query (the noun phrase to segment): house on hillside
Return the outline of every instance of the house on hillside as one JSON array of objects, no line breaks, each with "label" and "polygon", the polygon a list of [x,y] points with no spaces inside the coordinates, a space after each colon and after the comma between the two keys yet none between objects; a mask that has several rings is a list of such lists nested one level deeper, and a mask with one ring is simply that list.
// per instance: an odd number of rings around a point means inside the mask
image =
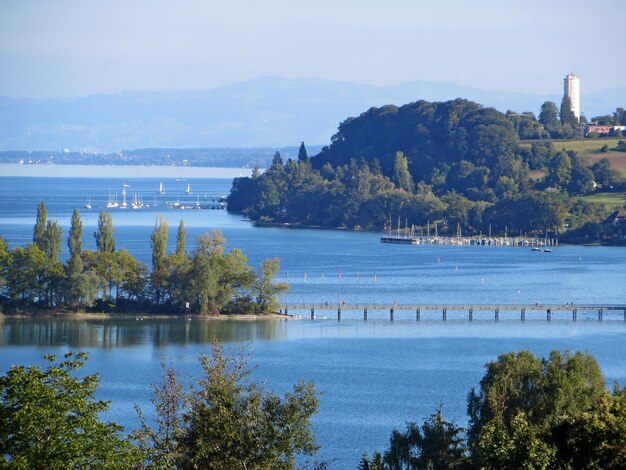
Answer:
[{"label": "house on hillside", "polygon": [[614,227],[626,227],[626,212],[617,210],[613,212],[603,223],[606,225],[610,225]]},{"label": "house on hillside", "polygon": [[626,126],[601,125],[592,124],[588,124],[585,128],[585,136],[595,135],[600,136],[608,136],[616,133],[619,131],[623,132],[626,131]]}]

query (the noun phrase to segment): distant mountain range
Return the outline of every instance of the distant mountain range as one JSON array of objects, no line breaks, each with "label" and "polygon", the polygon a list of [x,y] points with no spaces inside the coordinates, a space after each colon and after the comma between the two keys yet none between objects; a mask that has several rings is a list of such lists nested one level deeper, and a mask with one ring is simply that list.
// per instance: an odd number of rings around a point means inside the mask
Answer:
[{"label": "distant mountain range", "polygon": [[[0,150],[72,150],[88,149],[100,152],[113,152],[125,149],[153,147],[192,148],[223,147],[276,147],[298,145],[302,140],[309,144],[328,144],[339,123],[349,117],[358,115],[373,106],[392,104],[400,105],[419,100],[443,101],[461,97],[501,110],[530,111],[538,114],[541,104],[548,99],[560,103],[561,96],[489,91],[447,83],[414,81],[392,86],[380,86],[316,79],[289,79],[266,77],[203,91],[179,92],[132,92],[96,95],[70,99],[58,98],[36,99],[0,97]],[[597,93],[582,94],[583,113],[588,117],[611,113],[619,106],[626,107],[626,86]]]}]

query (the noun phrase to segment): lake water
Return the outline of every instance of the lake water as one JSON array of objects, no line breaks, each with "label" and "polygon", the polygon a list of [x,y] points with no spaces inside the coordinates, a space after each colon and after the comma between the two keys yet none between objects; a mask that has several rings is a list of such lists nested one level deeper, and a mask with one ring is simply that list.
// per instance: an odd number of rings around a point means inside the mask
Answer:
[{"label": "lake water", "polygon": [[[440,322],[440,313],[423,313],[421,322],[415,322],[414,312],[397,312],[395,322],[388,321],[388,311],[370,312],[366,323],[360,311],[342,312],[342,321],[337,323],[334,312],[319,313],[323,318],[260,321],[168,320],[5,320],[0,327],[0,370],[5,371],[13,364],[41,363],[41,355],[76,350],[90,351],[89,372],[100,372],[102,379],[99,396],[113,401],[107,417],[123,423],[130,431],[137,423],[133,403],[148,409],[149,385],[157,380],[161,360],[171,360],[187,379],[199,373],[197,354],[208,352],[215,336],[234,348],[244,345],[252,350],[257,377],[279,392],[285,391],[300,378],[313,381],[322,393],[320,413],[313,419],[323,458],[332,461],[330,468],[356,468],[362,451],[385,450],[391,430],[409,420],[422,421],[443,401],[445,417],[466,424],[465,401],[468,390],[478,385],[486,363],[501,353],[526,348],[544,356],[554,348],[588,351],[600,361],[609,386],[614,380],[626,386],[626,328],[620,311],[609,315],[600,324],[592,311],[579,316],[579,321],[572,324],[569,312],[555,313],[553,322],[545,322],[545,313],[527,314],[528,322],[520,323],[519,312],[501,313],[501,322],[493,323],[493,313],[475,314],[476,321],[470,325],[463,311],[448,312],[448,322]],[[94,249],[97,213],[106,203],[110,191],[120,198],[123,182],[129,195],[138,194],[152,207],[139,210],[112,210],[116,244],[149,263],[149,236],[158,215],[169,222],[172,248],[179,219],[186,220],[189,248],[200,233],[219,228],[227,240],[227,249],[241,247],[254,267],[267,257],[281,257],[281,277],[292,284],[284,302],[411,303],[431,304],[492,303],[626,303],[626,250],[618,248],[565,246],[554,248],[552,253],[535,253],[520,247],[455,247],[386,245],[378,242],[379,234],[318,230],[255,228],[239,217],[222,211],[176,211],[165,208],[166,201],[210,200],[228,193],[231,180],[158,175],[55,177],[6,176],[0,172],[0,234],[13,246],[31,241],[37,202],[45,201],[49,217],[59,220],[66,236],[73,207],[80,209],[84,227],[84,247]],[[166,195],[156,195],[160,181],[165,185]],[[183,194],[187,184],[192,184],[194,195]],[[94,209],[83,209],[88,194]]]}]

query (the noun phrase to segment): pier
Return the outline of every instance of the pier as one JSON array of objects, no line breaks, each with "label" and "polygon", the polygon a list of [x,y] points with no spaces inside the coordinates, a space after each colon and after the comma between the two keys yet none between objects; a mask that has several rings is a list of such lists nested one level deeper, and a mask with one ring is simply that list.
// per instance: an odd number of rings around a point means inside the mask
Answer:
[{"label": "pier", "polygon": [[406,318],[409,311],[416,322],[421,321],[423,312],[436,312],[438,318],[445,322],[453,315],[457,319],[466,319],[470,322],[475,321],[475,312],[489,312],[493,321],[498,322],[502,319],[518,319],[523,322],[527,320],[527,314],[533,312],[549,322],[554,319],[578,321],[581,314],[585,314],[587,319],[592,318],[600,322],[607,320],[620,320],[626,322],[626,305],[608,304],[603,305],[565,304],[459,304],[436,305],[428,304],[423,305],[393,304],[348,304],[344,303],[334,304],[326,303],[322,304],[284,304],[280,310],[282,314],[288,315],[292,312],[306,312],[310,319],[316,319],[316,312],[333,312],[339,322],[342,318],[342,312],[351,311],[361,311],[363,320],[367,321],[371,312],[388,312],[388,319],[393,322],[399,314]]}]

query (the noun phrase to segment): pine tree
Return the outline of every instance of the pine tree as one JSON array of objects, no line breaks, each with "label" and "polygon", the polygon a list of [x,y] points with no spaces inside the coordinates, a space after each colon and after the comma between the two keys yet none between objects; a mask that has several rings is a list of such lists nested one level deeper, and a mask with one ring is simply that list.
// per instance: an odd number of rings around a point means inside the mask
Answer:
[{"label": "pine tree", "polygon": [[309,160],[308,154],[303,140],[299,149],[298,156],[298,161],[301,162],[308,162]]},{"label": "pine tree", "polygon": [[46,209],[44,202],[43,201],[38,204],[37,211],[37,216],[36,223],[34,227],[34,231],[33,240],[34,244],[38,246],[42,251],[45,251],[45,240],[46,218],[47,218]]},{"label": "pine tree", "polygon": [[74,209],[72,216],[70,229],[67,243],[69,249],[70,257],[68,261],[68,270],[71,275],[79,274],[83,271],[82,248],[82,222],[78,210]]}]

